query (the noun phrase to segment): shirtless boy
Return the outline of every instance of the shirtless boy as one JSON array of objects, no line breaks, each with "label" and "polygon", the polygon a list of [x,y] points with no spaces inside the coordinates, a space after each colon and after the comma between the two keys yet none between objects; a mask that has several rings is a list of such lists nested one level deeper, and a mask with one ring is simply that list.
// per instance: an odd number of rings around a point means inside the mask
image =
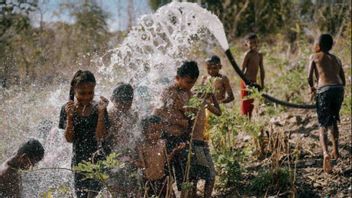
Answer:
[{"label": "shirtless boy", "polygon": [[108,183],[112,192],[112,197],[136,197],[138,194],[138,189],[135,187],[138,183],[135,172],[138,170],[134,163],[136,157],[134,137],[133,136],[132,131],[137,122],[138,116],[131,110],[134,94],[134,88],[129,84],[119,83],[115,89],[114,89],[110,99],[113,105],[111,109],[108,112],[111,126],[108,131],[108,135],[105,142],[106,153],[114,152],[119,154],[118,160],[124,163],[124,167],[122,168],[113,169],[110,173]]},{"label": "shirtless boy", "polygon": [[168,173],[169,163],[174,155],[185,147],[185,143],[182,143],[175,148],[170,154],[167,154],[166,147],[166,142],[160,138],[161,132],[163,127],[162,122],[160,117],[156,116],[149,116],[141,121],[142,129],[142,133],[144,136],[144,140],[142,145],[138,146],[137,150],[139,158],[137,163],[139,167],[143,169],[144,183],[147,197],[152,197],[154,196],[162,198],[167,196],[167,190],[171,185],[168,175],[171,175]]},{"label": "shirtless boy", "polygon": [[[322,147],[324,160],[323,161],[323,170],[328,173],[332,173],[332,167],[330,161],[330,156],[336,159],[339,157],[338,144],[339,132],[337,122],[340,121],[339,112],[343,101],[344,95],[345,78],[343,68],[340,60],[334,55],[329,53],[333,45],[333,39],[331,35],[327,34],[322,34],[319,38],[314,47],[315,53],[311,56],[309,68],[308,81],[313,95],[317,92],[316,99],[316,104],[318,117],[318,121],[320,126],[320,142]],[[328,143],[327,132],[330,128],[333,139],[333,148],[331,156],[328,152]],[[316,89],[315,87],[313,79],[314,74],[318,82]]]},{"label": "shirtless boy", "polygon": [[215,91],[215,95],[218,102],[221,103],[228,103],[234,100],[234,95],[228,77],[220,73],[222,66],[220,59],[218,56],[215,55],[206,60],[207,70],[209,76],[205,76],[204,75],[202,84],[204,84],[210,80],[214,78],[213,87]]},{"label": "shirtless boy", "polygon": [[212,193],[215,181],[215,169],[214,164],[209,151],[209,147],[207,142],[204,138],[204,134],[206,130],[206,109],[217,116],[221,116],[221,110],[215,95],[211,94],[205,101],[198,112],[196,121],[193,132],[192,149],[193,154],[192,159],[192,163],[190,173],[190,178],[193,183],[193,195],[196,196],[197,182],[201,179],[205,179],[204,194],[204,198],[210,198]]},{"label": "shirtless boy", "polygon": [[[166,139],[167,145],[167,150],[169,154],[175,147],[181,143],[186,143],[190,138],[191,125],[190,124],[190,118],[186,116],[187,108],[186,110],[185,106],[192,95],[191,90],[195,83],[199,75],[199,70],[196,62],[192,61],[186,61],[177,69],[177,73],[175,83],[164,90],[161,96],[161,107],[155,110],[155,114],[159,116],[166,122],[165,131],[162,138]],[[186,149],[185,149],[175,156],[171,163],[174,168],[175,172],[178,190],[181,190],[185,168],[187,160],[187,153]]]},{"label": "shirtless boy", "polygon": [[[265,73],[263,63],[263,56],[257,49],[257,36],[254,34],[249,34],[246,38],[246,45],[248,48],[248,50],[245,55],[242,65],[242,71],[247,79],[253,83],[257,83],[257,75],[259,69],[260,75],[260,83],[261,88],[264,88],[264,83]],[[248,116],[250,119],[252,116],[252,112],[254,107],[253,104],[254,100],[252,99],[245,99],[245,97],[249,95],[248,91],[247,90],[246,85],[242,80],[241,82],[241,114],[244,115]]]},{"label": "shirtless boy", "polygon": [[0,167],[0,198],[20,198],[21,187],[20,174],[20,170],[28,170],[42,159],[44,155],[44,149],[39,141],[34,139],[30,139],[30,140],[23,144],[18,150],[16,154],[3,163]]}]

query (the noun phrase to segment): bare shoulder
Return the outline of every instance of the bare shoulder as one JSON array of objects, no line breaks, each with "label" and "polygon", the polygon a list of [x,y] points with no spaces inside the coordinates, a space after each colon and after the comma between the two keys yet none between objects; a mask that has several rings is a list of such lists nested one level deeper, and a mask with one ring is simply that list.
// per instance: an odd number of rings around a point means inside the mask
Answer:
[{"label": "bare shoulder", "polygon": [[310,59],[310,61],[316,62],[320,61],[318,60],[321,59],[321,54],[319,53],[313,53],[315,54],[311,54]]},{"label": "bare shoulder", "polygon": [[229,80],[229,78],[225,75],[222,74],[221,78],[223,82],[228,82]]},{"label": "bare shoulder", "polygon": [[336,55],[332,54],[330,54],[336,61],[338,65],[342,66],[341,58],[340,60]]},{"label": "bare shoulder", "polygon": [[247,58],[251,56],[252,55],[252,51],[251,50],[247,50],[245,53],[245,57],[247,57]]}]

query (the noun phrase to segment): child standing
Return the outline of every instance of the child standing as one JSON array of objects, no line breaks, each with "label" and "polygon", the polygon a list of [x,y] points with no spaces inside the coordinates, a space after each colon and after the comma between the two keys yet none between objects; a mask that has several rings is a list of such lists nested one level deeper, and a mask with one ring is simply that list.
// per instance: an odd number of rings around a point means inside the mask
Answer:
[{"label": "child standing", "polygon": [[[167,189],[171,187],[170,183],[171,184],[168,172],[169,168],[169,163],[173,156],[185,147],[185,143],[182,143],[175,148],[168,156],[166,149],[166,144],[164,140],[160,139],[162,128],[162,122],[160,117],[156,116],[149,116],[141,121],[142,129],[142,133],[144,136],[144,142],[136,148],[139,156],[138,166],[143,169],[144,181],[146,192],[145,192],[148,197],[152,197],[154,196],[162,198],[168,194]],[[171,192],[170,188],[168,192]]]},{"label": "child standing", "polygon": [[129,84],[120,83],[113,91],[112,95],[110,99],[113,105],[111,109],[109,109],[108,113],[111,126],[109,130],[109,134],[108,138],[110,142],[109,146],[113,151],[121,154],[121,152],[124,153],[129,149],[134,148],[131,141],[133,139],[133,135],[131,131],[137,122],[138,117],[136,113],[131,111],[132,101],[133,103],[134,92],[133,87]]},{"label": "child standing", "polygon": [[[324,160],[323,163],[324,172],[331,173],[332,169],[330,161],[330,156],[336,159],[339,157],[338,146],[338,142],[339,134],[337,122],[340,121],[339,112],[343,101],[344,95],[345,78],[343,68],[340,60],[334,55],[329,53],[333,45],[333,39],[331,35],[327,34],[322,34],[319,38],[315,45],[315,52],[311,57],[309,68],[308,81],[311,89],[311,93],[314,94],[317,92],[316,99],[316,105],[320,130],[320,142],[322,147]],[[330,129],[333,139],[333,150],[331,155],[328,153],[327,134],[328,129]],[[313,77],[314,73],[318,82],[317,89],[314,86]]]},{"label": "child standing", "polygon": [[213,87],[215,91],[215,96],[219,104],[220,103],[228,103],[233,101],[234,99],[234,95],[231,87],[230,82],[227,76],[220,73],[220,71],[222,67],[221,61],[219,57],[215,55],[214,55],[207,59],[206,61],[207,71],[209,75],[210,76],[205,76],[204,75],[202,84],[206,84],[209,80],[216,78],[215,79],[213,83]]},{"label": "child standing", "polygon": [[3,163],[0,167],[0,197],[5,198],[10,198],[14,197],[17,198],[21,197],[21,186],[20,175],[19,170],[28,170],[32,166],[33,166],[41,160],[43,159],[44,153],[44,149],[42,145],[39,141],[34,139],[31,139],[25,143],[21,145],[16,154]]},{"label": "child standing", "polygon": [[[63,105],[60,113],[59,128],[65,130],[65,137],[68,142],[73,143],[73,151],[72,166],[76,166],[83,161],[95,161],[101,159],[101,156],[94,157],[94,155],[98,150],[98,142],[102,140],[106,136],[109,125],[108,116],[106,108],[108,104],[108,100],[101,96],[99,103],[93,101],[96,82],[94,75],[89,71],[83,71],[79,70],[75,74],[71,82],[70,95],[70,101]],[[98,182],[90,179],[86,179],[81,173],[74,173],[74,183],[76,195],[80,198],[95,197],[101,188]],[[75,96],[76,101],[73,100]]]},{"label": "child standing", "polygon": [[[190,122],[191,122],[190,118],[186,116],[187,109],[185,107],[192,95],[191,90],[199,76],[199,71],[197,63],[193,61],[185,61],[177,70],[176,80],[174,84],[166,88],[163,92],[161,96],[161,100],[162,104],[161,108],[155,110],[156,115],[160,116],[166,122],[164,135],[162,135],[165,140],[166,138],[167,145],[167,149],[168,153],[172,152],[172,151],[178,144],[185,143],[190,140],[191,125]],[[181,185],[183,181],[187,159],[187,152],[185,149],[175,156],[171,163],[174,168],[178,190],[182,191],[181,190]]]},{"label": "child standing", "polygon": [[190,177],[193,183],[194,183],[193,188],[193,195],[196,196],[197,182],[201,179],[205,179],[204,193],[204,197],[211,197],[215,181],[215,169],[213,161],[209,151],[209,147],[207,142],[203,135],[206,131],[206,123],[207,119],[206,115],[206,111],[213,113],[217,116],[220,116],[222,112],[214,94],[211,94],[205,101],[200,108],[197,114],[196,122],[194,126],[193,132],[192,149],[193,156],[192,157],[192,164],[190,172]]},{"label": "child standing", "polygon": [[[261,88],[264,88],[264,83],[265,73],[263,63],[263,56],[257,49],[257,37],[255,34],[251,34],[246,37],[246,45],[248,48],[248,50],[245,55],[242,65],[242,71],[247,79],[253,83],[257,83],[257,75],[259,69],[260,75],[260,83]],[[241,114],[244,115],[248,116],[250,118],[252,117],[252,113],[254,106],[253,104],[254,100],[252,99],[245,99],[249,94],[246,85],[244,81],[240,81],[241,93]]]},{"label": "child standing", "polygon": [[108,150],[119,154],[118,158],[120,162],[124,163],[124,167],[111,171],[109,181],[110,189],[112,189],[113,197],[133,197],[137,196],[136,186],[138,182],[134,173],[136,172],[136,167],[134,164],[134,160],[136,157],[134,137],[133,136],[132,131],[136,124],[138,119],[137,114],[131,111],[132,101],[133,103],[134,92],[133,88],[130,84],[120,83],[113,91],[112,95],[110,99],[113,105],[111,109],[108,111],[110,123],[109,133],[106,139]]}]

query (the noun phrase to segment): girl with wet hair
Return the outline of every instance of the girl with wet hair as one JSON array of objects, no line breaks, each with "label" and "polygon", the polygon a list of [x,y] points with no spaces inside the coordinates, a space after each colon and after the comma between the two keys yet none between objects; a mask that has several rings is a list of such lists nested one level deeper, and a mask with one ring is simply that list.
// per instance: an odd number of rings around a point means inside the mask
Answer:
[{"label": "girl with wet hair", "polygon": [[[106,108],[107,108],[109,101],[101,95],[99,103],[93,100],[96,81],[92,72],[79,70],[75,74],[71,82],[71,86],[69,94],[69,101],[65,104],[62,107],[60,115],[59,128],[65,130],[65,138],[67,142],[73,143],[73,151],[72,166],[76,166],[83,161],[90,161],[94,163],[98,160],[103,159],[103,156],[96,155],[98,148],[98,142],[102,141],[106,135],[109,124],[108,116]],[[101,188],[100,184],[96,181],[90,179],[86,179],[81,173],[75,173],[74,180],[76,194],[78,198],[95,197]]]}]

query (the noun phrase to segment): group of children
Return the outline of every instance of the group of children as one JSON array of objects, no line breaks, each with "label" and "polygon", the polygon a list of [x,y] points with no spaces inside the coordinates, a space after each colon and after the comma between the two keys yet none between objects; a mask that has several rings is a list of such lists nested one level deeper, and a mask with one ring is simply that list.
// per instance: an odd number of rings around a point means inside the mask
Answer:
[{"label": "group of children", "polygon": [[[94,75],[89,71],[77,71],[71,82],[70,101],[63,105],[60,113],[59,128],[64,129],[64,136],[67,141],[73,144],[72,167],[84,161],[90,161],[95,162],[103,159],[108,153],[115,152],[119,153],[119,160],[126,164],[125,168],[111,171],[109,182],[114,197],[136,197],[144,195],[164,197],[175,196],[171,187],[175,180],[177,188],[181,191],[185,182],[189,181],[192,185],[192,193],[196,192],[197,182],[201,179],[205,179],[204,197],[211,197],[215,180],[216,171],[209,150],[207,127],[207,120],[210,113],[221,116],[220,104],[234,101],[234,96],[228,78],[219,72],[222,66],[219,57],[213,56],[206,60],[206,65],[208,76],[202,77],[202,85],[210,81],[215,91],[199,96],[202,101],[201,107],[197,109],[186,106],[191,97],[196,96],[191,91],[199,76],[199,71],[197,63],[193,61],[186,61],[178,68],[174,83],[166,88],[161,95],[161,106],[155,109],[152,115],[146,117],[140,122],[142,139],[133,145],[131,130],[137,125],[138,115],[131,110],[134,92],[132,85],[121,83],[115,88],[110,100],[113,104],[112,108],[107,110],[109,100],[103,97],[97,103],[93,100],[96,83]],[[332,46],[332,36],[324,34],[320,37],[315,49],[316,53],[312,55],[309,73],[309,82],[312,92],[317,91],[314,87],[313,74],[318,78],[317,105],[318,119],[321,127],[320,138],[324,155],[324,168],[325,172],[331,172],[330,157],[338,158],[338,129],[339,111],[343,98],[343,88],[345,81],[341,62],[333,55],[328,52]],[[0,196],[16,196],[19,192],[18,181],[10,178],[17,178],[18,169],[26,169],[43,158],[44,150],[40,143],[35,140],[30,140],[19,149],[16,155],[4,163],[0,169]],[[263,55],[257,51],[257,36],[249,35],[245,41],[249,49],[246,54],[242,66],[242,70],[247,78],[252,82],[256,83],[258,70],[260,74],[260,85],[264,88],[264,80]],[[74,184],[77,197],[95,197],[102,187],[98,181],[85,178],[81,173],[74,173]],[[250,118],[253,110],[253,100],[247,99],[248,94],[245,84],[241,81],[241,112]],[[326,130],[331,127],[334,140],[332,155],[328,154],[327,145]],[[131,172],[138,169],[143,170],[143,193],[136,187],[140,181],[131,175]],[[197,116],[192,120],[186,112],[194,112]],[[101,148],[105,152],[98,152]]]}]

